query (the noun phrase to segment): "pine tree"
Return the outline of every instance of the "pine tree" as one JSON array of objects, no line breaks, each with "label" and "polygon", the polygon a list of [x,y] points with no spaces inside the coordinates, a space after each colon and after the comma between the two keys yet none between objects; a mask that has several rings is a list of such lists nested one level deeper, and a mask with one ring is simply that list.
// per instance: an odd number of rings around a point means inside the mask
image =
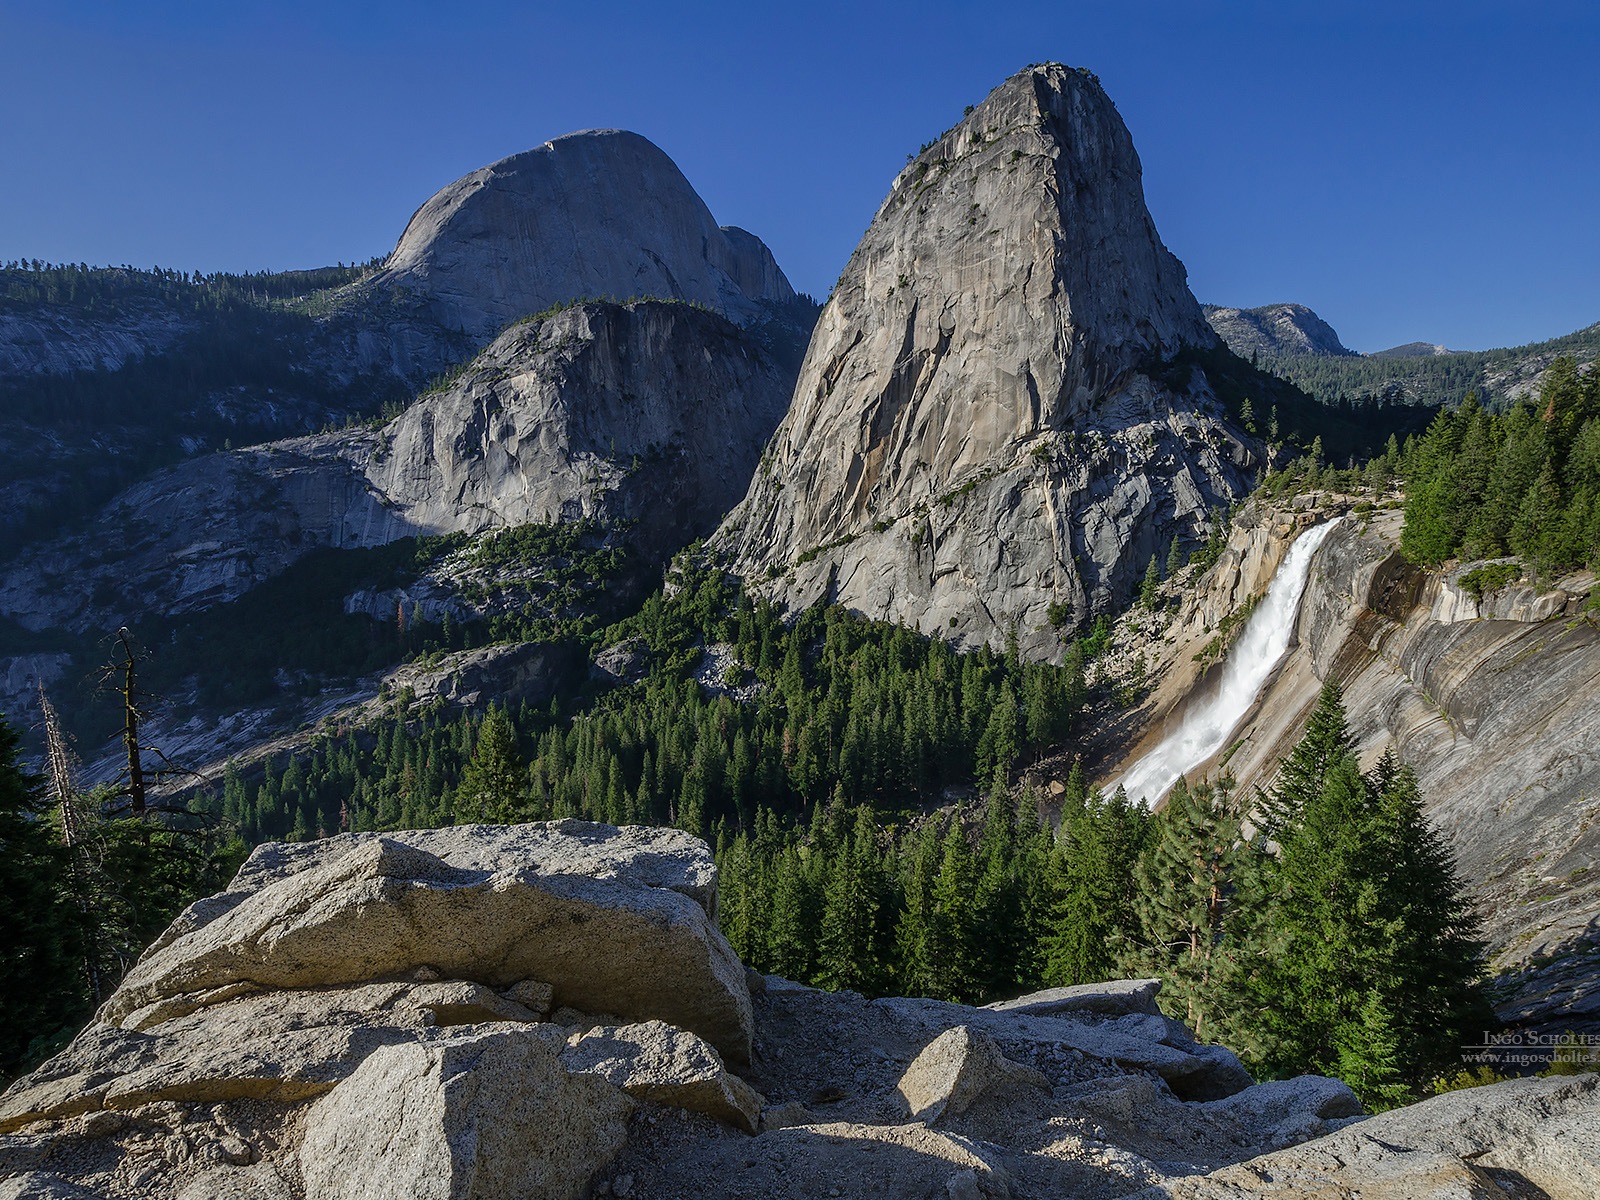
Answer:
[{"label": "pine tree", "polygon": [[976,874],[974,860],[958,815],[953,815],[943,838],[939,868],[932,885],[928,927],[929,994],[935,998],[971,1004],[982,995],[981,961],[976,944]]},{"label": "pine tree", "polygon": [[1166,573],[1169,578],[1176,575],[1184,564],[1178,535],[1174,534],[1170,544],[1166,561]]},{"label": "pine tree", "polygon": [[471,760],[463,772],[456,803],[458,814],[469,820],[504,822],[514,821],[527,800],[528,773],[518,751],[516,732],[503,708],[496,706],[489,709],[482,722]]},{"label": "pine tree", "polygon": [[887,884],[876,849],[877,831],[869,810],[863,806],[856,811],[855,823],[843,852],[837,855],[828,872],[817,939],[816,983],[828,989],[849,989],[869,994],[879,991],[887,982],[887,933],[885,914],[889,899]]},{"label": "pine tree", "polygon": [[1025,865],[1019,852],[1016,814],[1008,788],[998,779],[992,789],[978,850],[974,905],[975,944],[978,961],[977,975],[983,997],[994,997],[1014,989],[1026,951],[1025,940],[1027,931],[1023,891],[1018,872]]},{"label": "pine tree", "polygon": [[1078,812],[1064,812],[1062,846],[1053,869],[1050,933],[1045,947],[1045,981],[1054,987],[1102,981],[1114,975],[1116,950],[1133,926],[1133,873],[1143,846],[1147,816],[1142,806],[1132,805],[1121,788],[1109,801],[1092,795]]},{"label": "pine tree", "polygon": [[1161,579],[1159,562],[1157,556],[1151,555],[1141,586],[1139,597],[1139,604],[1148,609],[1153,609],[1156,605],[1158,598]]},{"label": "pine tree", "polygon": [[789,846],[779,853],[776,860],[771,917],[767,937],[768,963],[772,971],[787,978],[804,982],[811,980],[815,956],[817,918],[815,893],[804,863],[795,847]]},{"label": "pine tree", "polygon": [[1210,1034],[1208,1012],[1217,1001],[1212,966],[1224,933],[1224,916],[1232,886],[1232,872],[1241,834],[1241,821],[1223,784],[1191,787],[1181,778],[1169,794],[1162,810],[1152,820],[1152,832],[1136,869],[1135,929],[1127,951],[1122,955],[1123,967],[1131,973],[1156,975],[1165,981],[1164,998],[1185,1006],[1185,1020],[1198,1037]]},{"label": "pine tree", "polygon": [[896,925],[895,940],[899,989],[906,995],[929,995],[934,985],[933,888],[939,869],[941,844],[939,826],[930,820],[918,831],[909,853],[902,856],[902,909]]},{"label": "pine tree", "polygon": [[1274,832],[1280,849],[1274,857],[1254,847],[1255,864],[1239,897],[1244,919],[1229,926],[1226,951],[1235,965],[1225,981],[1231,1005],[1219,1023],[1227,1040],[1267,1074],[1339,1073],[1371,1107],[1385,1107],[1417,1094],[1433,1075],[1458,1061],[1459,1048],[1494,1022],[1482,990],[1483,948],[1477,922],[1447,846],[1425,819],[1414,774],[1387,756],[1365,777],[1348,749],[1342,706],[1321,703],[1296,752],[1298,786],[1318,785],[1302,804],[1285,806],[1289,819]]},{"label": "pine tree", "polygon": [[1299,741],[1280,767],[1272,789],[1262,800],[1255,822],[1259,831],[1268,838],[1276,838],[1279,832],[1295,823],[1307,804],[1320,794],[1326,774],[1333,764],[1352,752],[1354,744],[1348,730],[1340,685],[1333,678],[1325,682]]}]

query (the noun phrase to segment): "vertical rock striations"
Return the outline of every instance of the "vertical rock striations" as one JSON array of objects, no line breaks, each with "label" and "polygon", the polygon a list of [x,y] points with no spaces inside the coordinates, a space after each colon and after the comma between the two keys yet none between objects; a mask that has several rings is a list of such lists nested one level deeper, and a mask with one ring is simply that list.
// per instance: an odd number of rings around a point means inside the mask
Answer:
[{"label": "vertical rock striations", "polygon": [[717,535],[739,572],[796,605],[829,595],[858,610],[972,643],[999,641],[1014,624],[1026,650],[1048,654],[1057,645],[1049,614],[1076,622],[1123,599],[1152,554],[1193,531],[1207,509],[1243,492],[1253,455],[1226,426],[1203,375],[1173,360],[1182,347],[1216,345],[1178,260],[1161,244],[1143,200],[1140,164],[1125,125],[1093,76],[1050,64],[1013,76],[902,171],[842,275],[813,336],[791,407],[744,501]]}]

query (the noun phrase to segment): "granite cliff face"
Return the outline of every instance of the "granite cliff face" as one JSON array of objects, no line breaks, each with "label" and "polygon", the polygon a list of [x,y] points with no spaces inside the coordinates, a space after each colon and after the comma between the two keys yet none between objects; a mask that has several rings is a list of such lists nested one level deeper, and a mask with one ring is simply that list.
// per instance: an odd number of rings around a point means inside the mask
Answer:
[{"label": "granite cliff face", "polygon": [[1226,765],[1243,791],[1269,784],[1282,756],[1292,747],[1325,679],[1339,680],[1365,769],[1387,750],[1415,769],[1430,816],[1446,834],[1485,917],[1494,968],[1507,977],[1499,1012],[1509,1024],[1600,1032],[1600,761],[1600,624],[1585,599],[1596,592],[1595,578],[1586,572],[1538,587],[1518,582],[1476,597],[1459,582],[1474,563],[1430,572],[1409,565],[1397,549],[1402,514],[1395,510],[1352,513],[1349,499],[1313,493],[1281,506],[1253,502],[1231,532],[1228,549],[1208,573],[1191,568],[1170,585],[1177,602],[1170,622],[1140,613],[1130,623],[1146,626],[1126,650],[1145,653],[1156,688],[1150,700],[1143,748],[1210,683],[1208,645],[1228,616],[1263,591],[1290,543],[1305,527],[1347,512],[1317,554],[1302,598],[1292,648],[1233,738]]},{"label": "granite cliff face", "polygon": [[1290,303],[1242,309],[1206,305],[1204,309],[1206,320],[1232,351],[1244,357],[1254,354],[1271,355],[1289,354],[1358,357],[1356,353],[1343,345],[1334,329],[1307,306]]},{"label": "granite cliff face", "polygon": [[757,343],[727,319],[690,305],[650,301],[627,305],[584,304],[511,328],[476,357],[446,389],[425,395],[381,429],[317,435],[197,459],[153,477],[113,501],[86,532],[23,556],[0,584],[0,611],[29,628],[112,629],[152,613],[179,615],[236,598],[317,547],[370,548],[402,537],[588,519],[621,528],[647,561],[661,561],[690,540],[711,531],[755,468],[759,450],[782,414],[789,378]]},{"label": "granite cliff face", "polygon": [[630,305],[584,304],[509,330],[486,349],[456,384],[420,400],[385,429],[365,464],[366,479],[407,526],[429,532],[587,519],[631,525],[634,540],[652,560],[662,560],[688,541],[710,532],[739,495],[786,404],[789,380],[769,356],[726,319],[690,305],[647,302]]},{"label": "granite cliff face", "polygon": [[701,199],[668,156],[642,136],[617,129],[572,133],[468,174],[435,194],[413,216],[381,273],[358,287],[371,292],[405,291],[419,296],[442,324],[485,340],[513,320],[577,298],[655,297],[704,303],[743,323],[760,316],[760,301],[786,301],[795,295],[764,243],[743,229],[719,227]]},{"label": "granite cliff face", "polygon": [[816,327],[790,408],[741,506],[715,539],[746,579],[797,606],[827,594],[853,608],[970,644],[999,641],[1013,624],[1031,653],[1051,654],[1057,641],[1046,615],[1054,603],[1073,623],[1122,600],[1154,551],[1192,533],[1208,508],[1242,494],[1255,457],[1228,427],[1201,373],[1169,363],[1182,347],[1215,344],[1177,259],[1161,244],[1144,204],[1139,161],[1126,128],[1099,84],[1085,73],[1053,64],[1014,75],[902,172],[848,264]]}]

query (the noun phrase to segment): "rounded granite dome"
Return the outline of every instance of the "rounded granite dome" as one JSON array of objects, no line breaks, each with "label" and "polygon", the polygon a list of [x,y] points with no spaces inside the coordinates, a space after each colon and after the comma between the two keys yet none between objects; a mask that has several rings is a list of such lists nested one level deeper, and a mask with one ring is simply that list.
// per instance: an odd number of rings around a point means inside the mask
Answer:
[{"label": "rounded granite dome", "polygon": [[438,319],[477,338],[486,338],[513,320],[574,299],[654,297],[703,303],[741,322],[758,313],[758,301],[789,299],[794,293],[764,243],[744,230],[721,228],[676,164],[647,138],[622,130],[592,130],[569,134],[470,173],[438,192],[416,211],[373,287],[403,287],[426,298]]}]

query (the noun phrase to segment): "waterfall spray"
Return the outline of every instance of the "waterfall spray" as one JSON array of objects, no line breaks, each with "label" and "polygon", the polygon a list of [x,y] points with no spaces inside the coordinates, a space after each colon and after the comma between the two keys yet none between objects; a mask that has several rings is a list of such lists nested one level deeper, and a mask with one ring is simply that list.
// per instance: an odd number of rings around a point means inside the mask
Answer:
[{"label": "waterfall spray", "polygon": [[1286,653],[1314,554],[1338,522],[1337,518],[1308,530],[1297,539],[1274,575],[1266,595],[1225,657],[1220,683],[1214,693],[1186,711],[1180,724],[1130,768],[1120,781],[1130,798],[1154,805],[1179,778],[1223,749],[1271,674]]}]

